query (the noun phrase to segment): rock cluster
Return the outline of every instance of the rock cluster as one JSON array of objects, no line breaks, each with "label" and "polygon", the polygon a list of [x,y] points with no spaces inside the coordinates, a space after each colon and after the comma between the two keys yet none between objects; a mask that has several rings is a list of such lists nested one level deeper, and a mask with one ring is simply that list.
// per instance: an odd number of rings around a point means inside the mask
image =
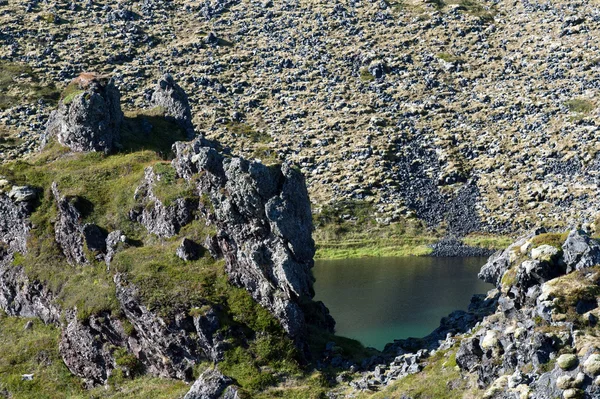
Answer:
[{"label": "rock cluster", "polygon": [[[173,171],[193,188],[164,205],[156,193],[156,185],[162,177],[152,166],[147,168],[133,199],[139,205],[124,214],[129,216],[128,224],[140,223],[150,234],[166,239],[177,235],[181,229],[192,222],[209,224],[217,234],[206,237],[206,245],[212,255],[225,258],[226,272],[232,283],[248,291],[253,298],[273,315],[301,350],[306,350],[306,319],[304,306],[311,303],[313,295],[311,270],[315,248],[311,237],[312,220],[306,185],[300,172],[288,165],[269,166],[223,155],[200,136],[192,142],[179,142],[174,145]],[[118,317],[108,310],[82,317],[77,308],[62,308],[43,283],[29,280],[22,266],[12,264],[19,254],[26,257],[31,225],[29,220],[41,190],[27,186],[12,186],[7,195],[0,192],[0,307],[10,315],[36,317],[61,328],[60,353],[69,371],[82,378],[87,388],[106,383],[117,370],[127,376],[140,372],[188,381],[193,377],[193,366],[205,360],[220,362],[231,345],[222,331],[222,306],[208,302],[193,312],[189,309],[176,310],[167,318],[145,305],[139,287],[130,281],[130,275],[120,270],[112,271]],[[57,209],[53,221],[53,239],[66,263],[74,268],[98,266],[97,262],[105,262],[109,268],[117,252],[133,245],[121,230],[107,231],[99,225],[83,222],[93,205],[82,196],[64,196],[59,190],[59,185],[53,181],[46,200]],[[91,130],[96,120],[105,120],[98,113],[112,114],[113,110],[101,106],[83,112],[80,119],[60,121],[65,131],[51,133],[59,135],[59,141],[77,151],[99,151],[97,131]],[[232,399],[237,398],[237,390],[230,379],[215,371],[205,372],[188,393],[188,398],[211,398],[221,394]],[[170,77],[165,77],[168,86],[159,85],[156,98],[173,118],[187,103],[186,96]],[[72,103],[85,104],[88,95],[97,95],[108,102],[119,99],[118,92],[110,82],[100,88],[94,77],[83,93],[76,94]],[[204,247],[185,236],[173,254],[189,263],[204,255]],[[324,306],[319,302],[310,315],[324,320],[325,328],[333,329],[333,321]],[[57,123],[67,106],[64,100],[53,120]],[[64,132],[77,133],[76,140],[65,140]],[[102,150],[109,151],[113,148],[104,140]],[[192,119],[184,112],[182,122],[188,123]]]},{"label": "rock cluster", "polygon": [[[179,177],[194,183],[196,192],[207,200],[201,201],[176,202],[166,207],[153,193],[156,176],[151,169],[147,170],[144,183],[135,193],[141,203],[152,206],[140,206],[141,213],[132,212],[132,216],[145,225],[149,232],[167,237],[175,234],[178,228],[190,222],[194,209],[199,209],[209,223],[219,229],[214,239],[213,252],[221,254],[225,258],[227,272],[232,282],[249,291],[254,299],[275,315],[289,334],[301,341],[305,333],[305,318],[301,304],[313,297],[311,269],[315,250],[314,243],[311,237],[312,219],[308,196],[302,175],[287,164],[269,167],[257,162],[251,162],[238,158],[228,158],[209,146],[202,137],[189,143],[179,142],[174,145],[175,158],[172,163]],[[333,320],[327,315],[327,328],[333,328]]]}]

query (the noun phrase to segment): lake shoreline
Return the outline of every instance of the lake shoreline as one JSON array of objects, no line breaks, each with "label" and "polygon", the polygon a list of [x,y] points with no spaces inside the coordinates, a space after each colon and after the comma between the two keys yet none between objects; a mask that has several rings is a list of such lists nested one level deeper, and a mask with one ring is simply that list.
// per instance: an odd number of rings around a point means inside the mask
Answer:
[{"label": "lake shoreline", "polygon": [[498,250],[506,248],[512,238],[505,236],[473,235],[461,239],[450,237],[437,237],[424,235],[420,236],[407,236],[376,238],[367,238],[365,233],[362,239],[353,238],[346,241],[343,236],[336,240],[315,240],[317,249],[314,260],[327,260],[384,257],[424,256],[433,257],[469,257],[476,256],[488,257]]}]

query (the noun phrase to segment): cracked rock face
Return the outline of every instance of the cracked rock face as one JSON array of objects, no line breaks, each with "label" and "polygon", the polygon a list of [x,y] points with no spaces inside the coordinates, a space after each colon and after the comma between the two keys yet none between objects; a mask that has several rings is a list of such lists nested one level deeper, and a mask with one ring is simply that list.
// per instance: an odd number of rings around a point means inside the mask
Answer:
[{"label": "cracked rock face", "polygon": [[120,94],[113,81],[98,77],[93,74],[83,73],[71,83],[74,91],[60,102],[59,108],[50,115],[46,130],[46,137],[56,137],[60,143],[77,152],[92,151],[109,153],[120,138],[120,128],[124,117],[120,105]]}]

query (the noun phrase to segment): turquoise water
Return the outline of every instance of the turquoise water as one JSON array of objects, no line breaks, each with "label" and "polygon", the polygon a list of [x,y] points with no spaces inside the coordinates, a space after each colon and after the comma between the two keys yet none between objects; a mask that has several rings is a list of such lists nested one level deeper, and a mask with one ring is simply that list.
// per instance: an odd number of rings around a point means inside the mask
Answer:
[{"label": "turquoise water", "polygon": [[314,269],[316,300],[323,301],[336,321],[336,334],[359,340],[364,345],[380,349],[395,339],[426,336],[439,326],[440,319],[455,310],[466,310],[473,294],[486,292],[493,287],[479,280],[476,275],[487,258],[445,258],[423,257],[401,257],[397,258],[372,258],[340,260],[317,261]]}]

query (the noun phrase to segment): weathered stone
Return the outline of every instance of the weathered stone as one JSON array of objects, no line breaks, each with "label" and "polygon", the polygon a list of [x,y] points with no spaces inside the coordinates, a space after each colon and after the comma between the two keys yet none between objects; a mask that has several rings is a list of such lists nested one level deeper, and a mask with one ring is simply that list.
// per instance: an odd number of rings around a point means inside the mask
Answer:
[{"label": "weathered stone", "polygon": [[596,241],[590,238],[588,234],[581,230],[572,230],[569,234],[563,246],[563,258],[567,266],[567,273],[573,270],[578,270],[600,264],[600,244]]},{"label": "weathered stone", "polygon": [[[228,386],[230,386],[233,382],[230,378],[226,377],[216,369],[209,369],[202,373],[184,397],[184,399],[217,399],[222,397],[222,395]],[[230,398],[236,398],[237,393],[229,391],[227,394]]]},{"label": "weathered stone", "polygon": [[193,138],[195,134],[192,119],[188,97],[184,90],[176,83],[170,74],[166,74],[158,81],[152,97],[152,104],[156,107],[160,107],[165,111],[165,115],[175,121],[186,133],[189,138]]},{"label": "weathered stone", "polygon": [[36,198],[38,194],[37,190],[35,188],[27,186],[13,186],[8,195],[10,198],[16,202],[25,202],[30,201]]},{"label": "weathered stone", "polygon": [[96,151],[110,153],[120,138],[120,129],[123,119],[123,113],[120,106],[120,93],[114,85],[113,81],[95,74],[84,73],[72,82],[70,86],[76,86],[76,91],[60,102],[57,110],[52,113],[48,121],[46,132],[47,138],[56,137],[61,144],[68,146],[71,150],[79,152]]},{"label": "weathered stone", "polygon": [[592,376],[596,376],[600,374],[600,354],[591,354],[585,361],[583,365],[583,367],[586,373],[590,374]]}]

